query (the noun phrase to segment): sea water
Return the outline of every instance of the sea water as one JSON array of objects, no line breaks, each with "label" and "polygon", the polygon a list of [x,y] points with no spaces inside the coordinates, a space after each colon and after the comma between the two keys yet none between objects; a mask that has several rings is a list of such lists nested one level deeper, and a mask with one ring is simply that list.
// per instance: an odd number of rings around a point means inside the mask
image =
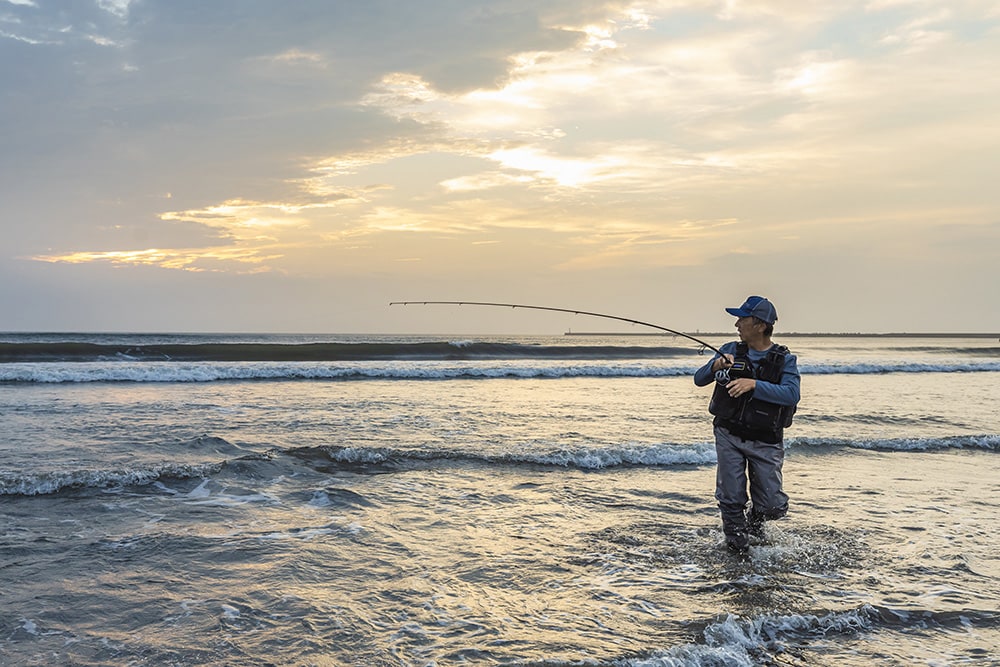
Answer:
[{"label": "sea water", "polygon": [[[706,389],[693,386],[692,371],[709,359],[687,340],[665,336],[555,336],[551,337],[0,335],[0,665],[606,665],[644,667],[716,665],[1000,665],[1000,428],[1000,344],[995,337],[775,336],[799,356],[803,400],[786,437],[785,487],[792,500],[788,518],[769,524],[744,561],[725,551],[714,497],[714,452]],[[717,346],[729,337],[704,337]]]}]

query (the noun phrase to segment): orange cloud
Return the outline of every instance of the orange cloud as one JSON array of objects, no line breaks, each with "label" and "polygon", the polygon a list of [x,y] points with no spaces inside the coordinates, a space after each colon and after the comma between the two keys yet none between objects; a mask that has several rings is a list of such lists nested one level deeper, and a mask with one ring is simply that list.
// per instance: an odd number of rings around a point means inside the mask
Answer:
[{"label": "orange cloud", "polygon": [[126,251],[88,251],[74,252],[57,255],[44,255],[31,257],[35,260],[52,263],[82,264],[96,262],[105,262],[118,266],[154,266],[162,268],[197,272],[222,270],[218,268],[210,268],[211,264],[218,262],[260,265],[268,261],[281,258],[282,254],[263,254],[262,248],[230,248],[219,247],[213,248],[184,250],[156,248]]}]

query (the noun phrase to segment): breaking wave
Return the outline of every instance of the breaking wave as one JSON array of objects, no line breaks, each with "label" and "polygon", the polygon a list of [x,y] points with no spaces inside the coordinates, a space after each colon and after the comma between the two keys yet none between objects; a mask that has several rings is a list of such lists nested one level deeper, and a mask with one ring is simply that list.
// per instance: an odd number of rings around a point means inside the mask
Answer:
[{"label": "breaking wave", "polygon": [[885,438],[852,440],[842,439],[786,438],[785,447],[845,447],[855,449],[907,452],[926,451],[938,451],[952,449],[962,449],[1000,451],[1000,435],[991,434],[962,436],[948,436],[925,438]]},{"label": "breaking wave", "polygon": [[[96,382],[199,383],[220,381],[315,380],[434,380],[520,378],[527,379],[597,377],[675,377],[692,375],[698,366],[666,362],[608,360],[604,362],[574,363],[569,360],[550,360],[546,362],[519,360],[491,363],[480,361],[369,361],[351,362],[181,362],[177,361],[53,362],[0,364],[0,383],[81,383]],[[805,375],[851,374],[1000,372],[1000,362],[952,364],[892,364],[802,365],[799,370]]]},{"label": "breaking wave", "polygon": [[[216,451],[225,455],[229,449],[233,457],[196,465],[182,465],[168,462],[146,466],[15,473],[11,471],[0,471],[0,495],[43,495],[81,489],[108,489],[129,486],[142,486],[168,479],[195,479],[216,476],[233,461],[250,461],[285,456],[317,469],[396,470],[469,464],[491,466],[552,466],[593,471],[625,467],[661,467],[713,465],[716,461],[715,445],[711,442],[691,443],[619,444],[584,448],[522,447],[514,451],[490,453],[442,448],[413,448],[338,446],[315,446],[268,450],[262,453],[246,452],[220,438],[202,438],[212,443]],[[929,452],[962,449],[1000,452],[1000,435],[986,435],[866,440],[847,440],[804,438],[788,438],[785,443],[786,449],[841,448],[902,452]]]},{"label": "breaking wave", "polygon": [[551,345],[457,340],[430,342],[372,342],[276,343],[248,342],[121,344],[64,341],[56,342],[0,342],[0,363],[37,362],[148,361],[198,362],[213,361],[246,362],[278,362],[385,360],[529,359],[626,359],[689,356],[696,352],[690,347],[615,345]]},{"label": "breaking wave", "polygon": [[224,463],[189,465],[165,464],[147,467],[108,469],[85,469],[69,471],[55,471],[21,474],[0,471],[0,496],[7,495],[35,496],[53,494],[69,490],[84,489],[105,489],[128,486],[143,486],[156,482],[162,478],[175,478],[180,479],[205,477],[219,472]]},{"label": "breaking wave", "polygon": [[1000,618],[995,612],[970,611],[961,613],[918,612],[894,610],[888,607],[865,604],[856,609],[812,614],[768,615],[747,619],[731,614],[706,626],[702,633],[702,642],[686,644],[658,651],[647,657],[621,662],[622,667],[714,667],[720,665],[731,667],[752,667],[763,664],[786,664],[774,658],[790,652],[794,653],[833,636],[865,634],[882,629],[904,630],[915,627],[925,632],[930,629],[966,631],[972,626],[995,626]]}]

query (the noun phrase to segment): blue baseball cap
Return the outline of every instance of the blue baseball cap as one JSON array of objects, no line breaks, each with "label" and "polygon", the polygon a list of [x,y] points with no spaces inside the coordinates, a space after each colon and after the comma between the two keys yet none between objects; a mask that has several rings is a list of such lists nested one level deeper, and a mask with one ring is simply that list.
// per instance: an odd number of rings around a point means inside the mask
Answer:
[{"label": "blue baseball cap", "polygon": [[737,308],[725,308],[726,312],[737,317],[755,317],[769,324],[773,324],[777,319],[776,310],[769,300],[760,296],[749,296],[743,304]]}]

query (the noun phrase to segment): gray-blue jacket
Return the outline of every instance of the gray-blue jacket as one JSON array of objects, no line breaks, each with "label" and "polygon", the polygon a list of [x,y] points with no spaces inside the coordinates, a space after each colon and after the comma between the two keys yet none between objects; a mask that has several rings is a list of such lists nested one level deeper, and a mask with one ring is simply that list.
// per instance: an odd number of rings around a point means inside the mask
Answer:
[{"label": "gray-blue jacket", "polygon": [[[797,365],[797,356],[790,353],[786,356],[780,384],[757,380],[753,395],[757,399],[780,405],[796,405],[800,399],[800,375]],[[712,365],[719,355],[717,354],[694,373],[694,381],[697,386],[705,386],[714,382],[715,378],[711,369]],[[755,367],[766,355],[768,350],[758,351],[751,348],[748,352],[748,356]],[[720,351],[725,354],[736,355],[737,341],[732,341],[721,346]]]}]

